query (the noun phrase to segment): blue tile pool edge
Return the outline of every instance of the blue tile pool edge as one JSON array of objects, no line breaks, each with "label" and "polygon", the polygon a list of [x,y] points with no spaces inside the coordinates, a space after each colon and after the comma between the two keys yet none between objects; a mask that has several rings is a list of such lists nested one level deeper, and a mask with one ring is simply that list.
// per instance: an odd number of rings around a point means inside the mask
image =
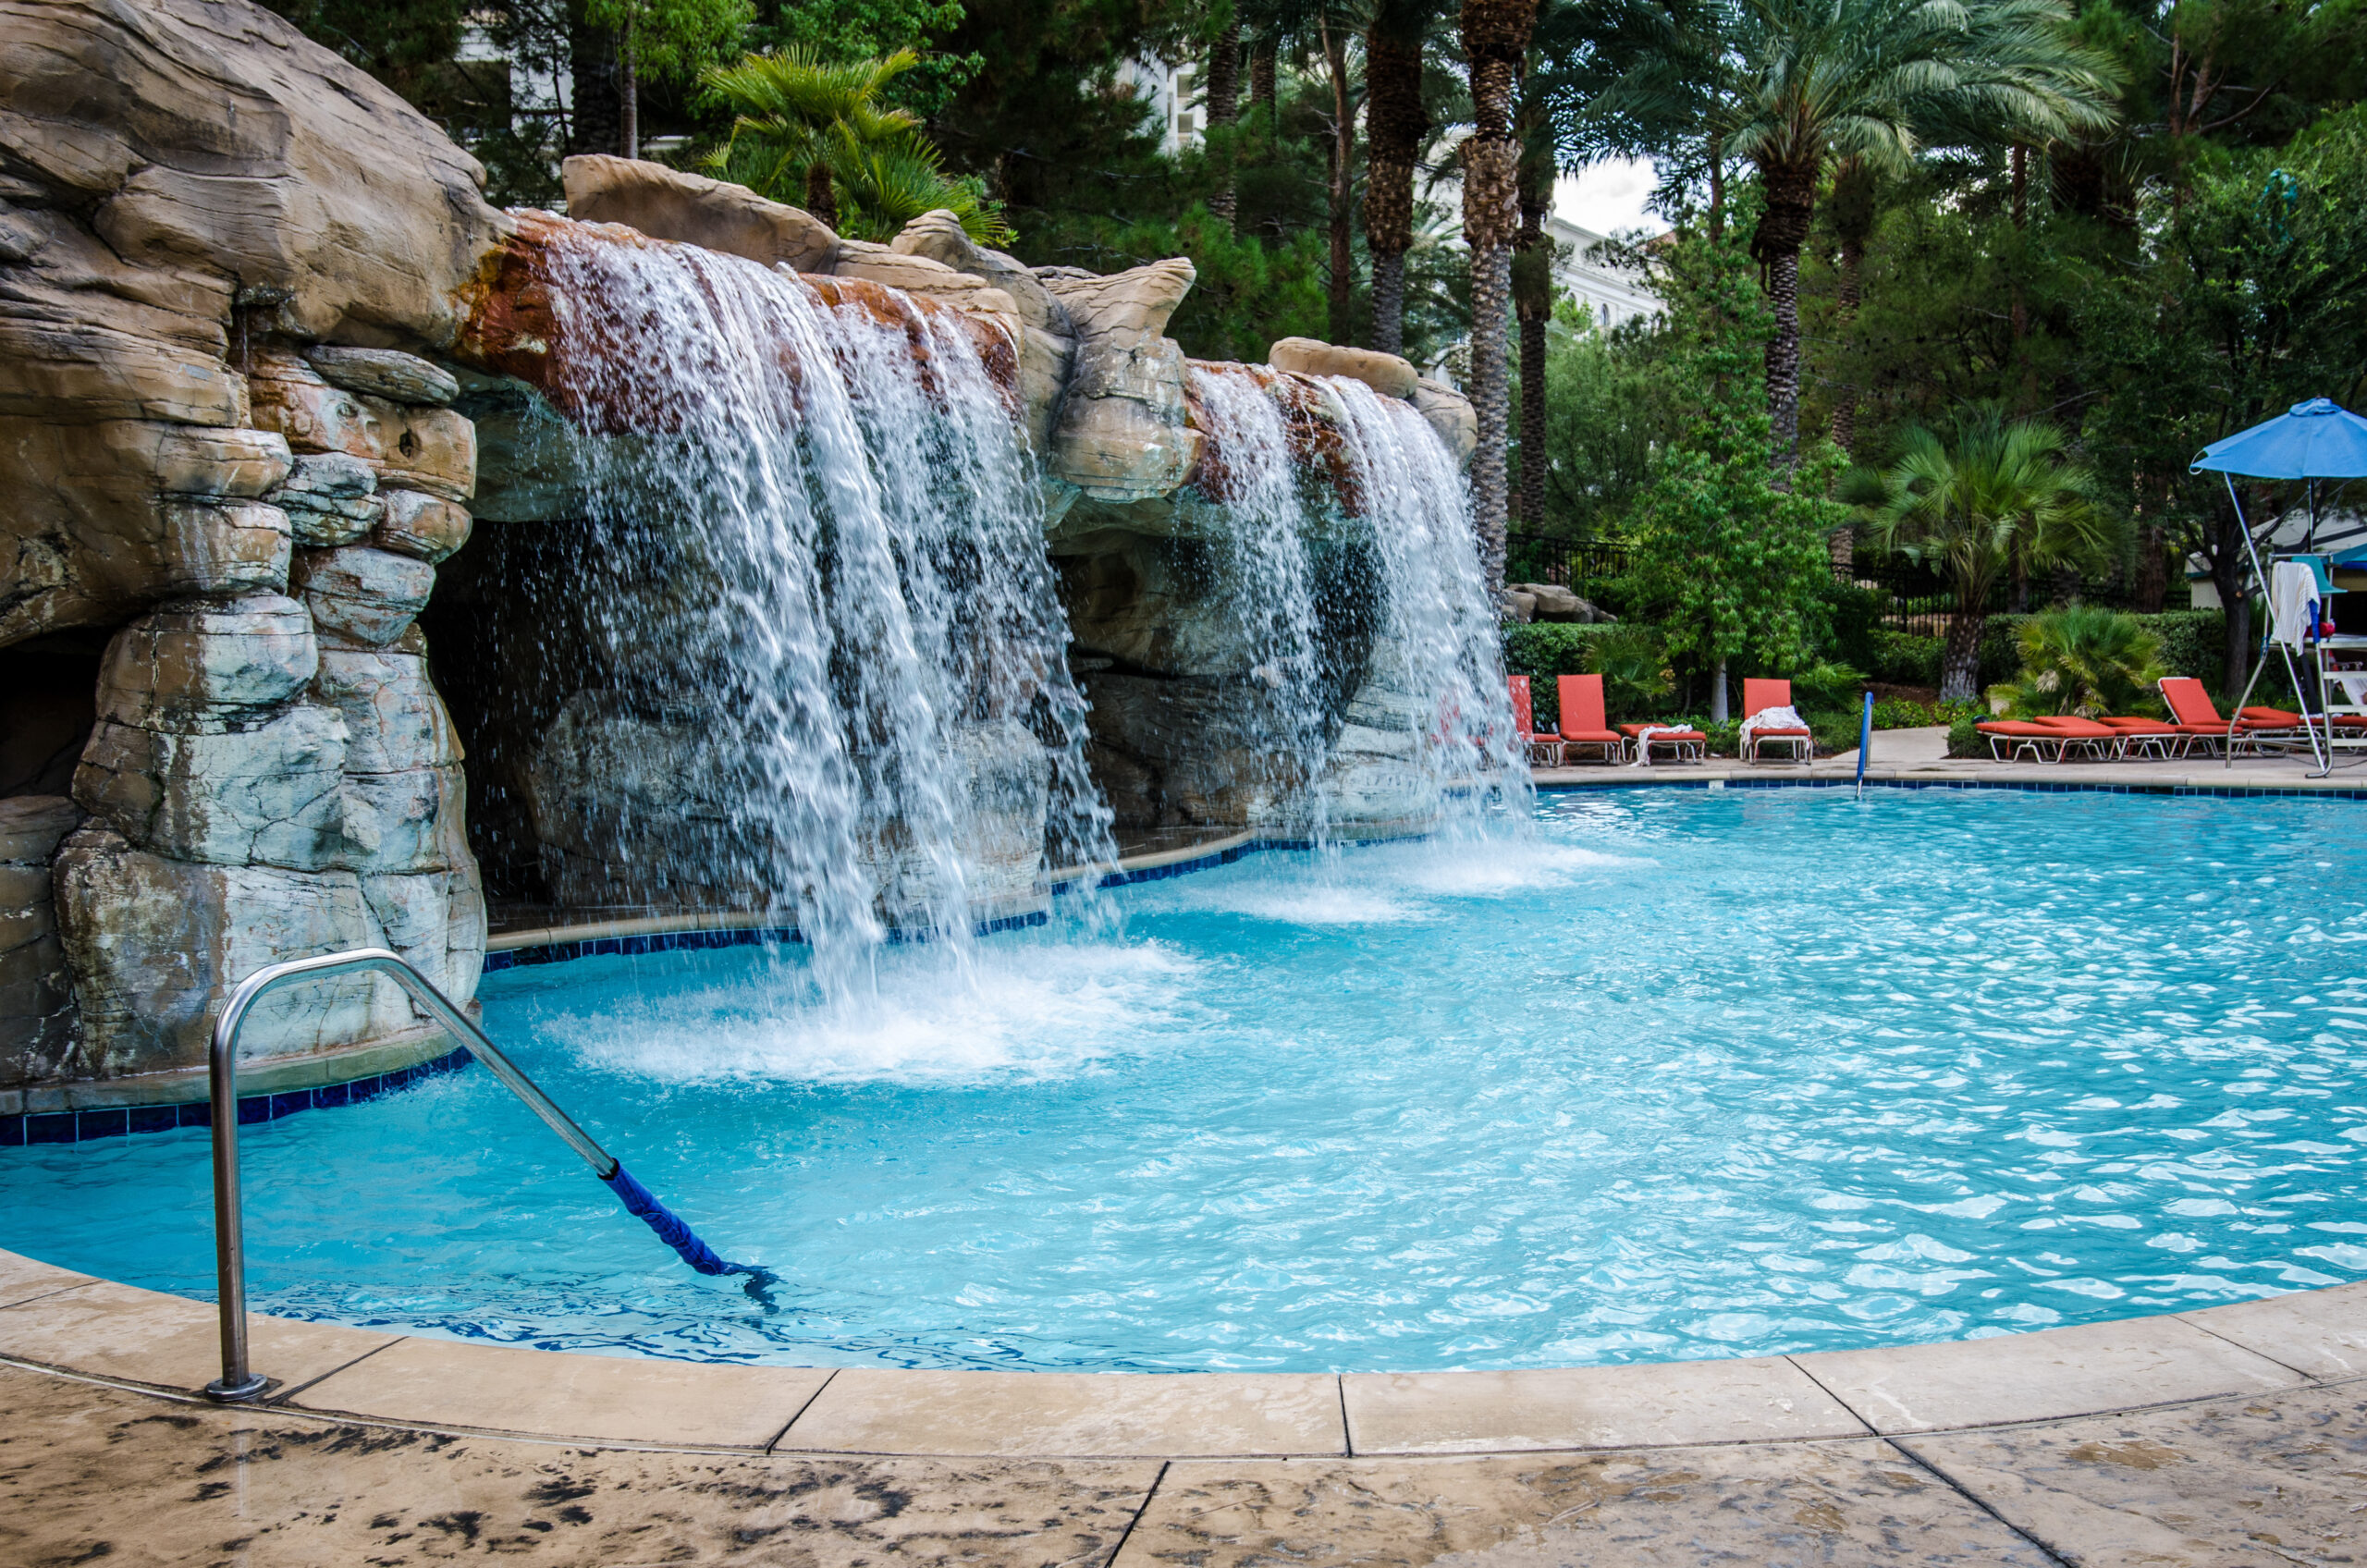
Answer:
[{"label": "blue tile pool edge", "polygon": [[[210,1103],[202,1102],[0,1116],[0,1148],[69,1143],[212,1123]],[[607,955],[628,956],[798,941],[794,926],[752,926],[586,938],[486,953],[482,973]],[[2116,783],[2079,780],[1914,778],[1895,778],[1865,779],[1869,788],[1956,790],[1999,790],[2026,792],[2134,794],[2176,797],[2367,800],[2367,790],[2283,786]],[[465,1046],[427,1062],[338,1084],[240,1097],[240,1125],[270,1121],[302,1109],[361,1103],[431,1075],[456,1071],[474,1060]],[[1649,788],[1698,790],[1851,789],[1852,778],[1762,777],[1601,778],[1537,784],[1539,794],[1579,793],[1600,789]],[[1163,880],[1217,868],[1264,852],[1303,852],[1318,847],[1311,839],[1278,837],[1252,839],[1161,864],[1104,873],[1097,886],[1106,889]],[[1049,915],[1039,910],[979,923],[979,936],[1046,925]],[[1422,837],[1421,834],[1343,841],[1350,846]],[[1072,893],[1076,883],[1053,884],[1053,897]]]},{"label": "blue tile pool edge", "polygon": [[[210,1100],[155,1105],[104,1108],[0,1116],[0,1148],[70,1144],[104,1138],[213,1125]],[[407,1067],[333,1084],[243,1096],[238,1100],[238,1121],[241,1126],[269,1121],[307,1109],[361,1103],[395,1091],[429,1077],[458,1071],[474,1060],[467,1047],[458,1047],[439,1057]]]}]

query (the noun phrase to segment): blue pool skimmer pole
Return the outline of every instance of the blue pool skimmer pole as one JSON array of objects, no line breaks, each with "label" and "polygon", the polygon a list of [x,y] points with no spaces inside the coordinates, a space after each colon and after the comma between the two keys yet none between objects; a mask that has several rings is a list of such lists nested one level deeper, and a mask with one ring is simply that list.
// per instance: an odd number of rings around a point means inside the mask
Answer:
[{"label": "blue pool skimmer pole", "polygon": [[1870,747],[1871,729],[1875,699],[1872,692],[1869,691],[1863,693],[1860,737],[1856,773],[1856,795],[1861,801],[1866,766]]},{"label": "blue pool skimmer pole", "polygon": [[215,1024],[210,1053],[211,1119],[223,1377],[204,1390],[214,1399],[239,1403],[261,1397],[270,1381],[248,1366],[236,1061],[239,1035],[251,1009],[267,993],[286,984],[364,971],[386,974],[462,1042],[484,1065],[580,1156],[633,1215],[642,1219],[694,1270],[706,1275],[748,1274],[752,1289],[774,1280],[768,1269],[722,1259],[560,1109],[435,986],[398,954],[385,949],[361,949],[268,965],[250,975],[231,993]]}]

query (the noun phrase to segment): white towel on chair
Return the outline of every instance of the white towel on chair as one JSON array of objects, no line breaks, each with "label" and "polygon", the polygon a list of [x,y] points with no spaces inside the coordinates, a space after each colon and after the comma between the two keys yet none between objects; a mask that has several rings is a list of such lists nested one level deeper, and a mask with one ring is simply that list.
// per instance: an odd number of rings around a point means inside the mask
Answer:
[{"label": "white towel on chair", "polygon": [[1747,740],[1759,730],[1789,729],[1805,729],[1809,728],[1805,721],[1792,706],[1780,706],[1764,709],[1745,718],[1740,726],[1740,736]]},{"label": "white towel on chair", "polygon": [[1650,744],[1654,738],[1662,735],[1686,733],[1690,727],[1683,725],[1646,726],[1636,738],[1637,760],[1632,766],[1650,766]]}]

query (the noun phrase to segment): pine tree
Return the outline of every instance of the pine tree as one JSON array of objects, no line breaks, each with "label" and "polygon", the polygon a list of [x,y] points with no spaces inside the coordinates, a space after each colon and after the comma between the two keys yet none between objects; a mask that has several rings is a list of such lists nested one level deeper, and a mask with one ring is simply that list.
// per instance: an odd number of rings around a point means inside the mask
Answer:
[{"label": "pine tree", "polygon": [[1727,661],[1745,655],[1767,668],[1786,669],[1809,656],[1812,612],[1829,571],[1826,537],[1846,519],[1845,508],[1824,497],[1842,459],[1829,444],[1821,442],[1789,481],[1770,463],[1773,425],[1766,401],[1764,349],[1775,325],[1748,251],[1752,213],[1729,213],[1715,240],[1693,235],[1675,247],[1665,288],[1677,349],[1670,363],[1680,435],[1662,449],[1639,508],[1641,570],[1672,653],[1688,654],[1714,670],[1710,717],[1725,719]]}]

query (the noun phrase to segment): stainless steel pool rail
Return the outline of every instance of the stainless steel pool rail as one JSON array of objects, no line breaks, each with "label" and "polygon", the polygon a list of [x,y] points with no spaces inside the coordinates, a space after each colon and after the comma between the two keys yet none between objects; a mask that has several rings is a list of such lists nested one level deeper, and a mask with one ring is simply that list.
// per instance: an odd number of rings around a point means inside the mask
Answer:
[{"label": "stainless steel pool rail", "polygon": [[492,1072],[587,1162],[605,1182],[619,1175],[619,1164],[555,1103],[432,983],[395,952],[372,947],[266,965],[247,977],[230,994],[214,1025],[209,1057],[215,1219],[217,1259],[222,1376],[203,1390],[214,1400],[237,1403],[260,1398],[271,1382],[249,1366],[236,1067],[239,1038],[252,1007],[266,995],[288,984],[370,971],[390,977],[471,1050]]}]

